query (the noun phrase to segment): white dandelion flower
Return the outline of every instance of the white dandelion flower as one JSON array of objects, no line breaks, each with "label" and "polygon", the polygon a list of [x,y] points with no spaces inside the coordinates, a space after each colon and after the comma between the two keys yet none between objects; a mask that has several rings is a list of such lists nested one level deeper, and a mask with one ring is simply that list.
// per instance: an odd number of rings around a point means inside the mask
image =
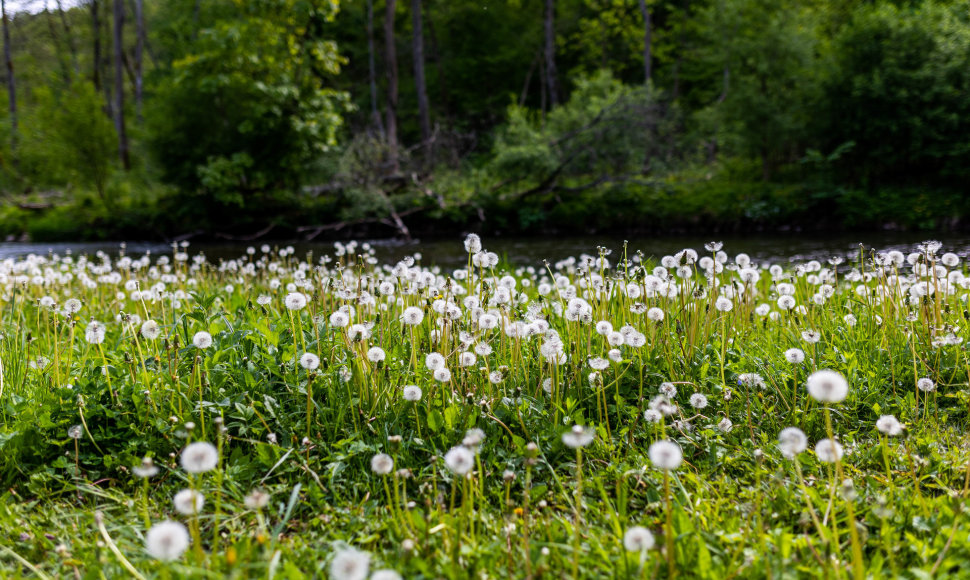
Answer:
[{"label": "white dandelion flower", "polygon": [[781,430],[778,437],[779,441],[779,448],[784,456],[789,459],[793,459],[799,454],[807,449],[808,441],[806,436],[802,430],[796,427],[789,427]]},{"label": "white dandelion flower", "polygon": [[594,432],[590,429],[585,428],[580,425],[574,425],[571,430],[568,431],[562,435],[562,441],[567,447],[574,448],[581,448],[590,444],[594,438]]},{"label": "white dandelion flower", "polygon": [[721,432],[728,433],[733,429],[733,422],[729,418],[725,417],[718,422],[717,427]]},{"label": "white dandelion flower", "polygon": [[85,332],[85,340],[91,344],[101,344],[105,339],[106,330],[104,325],[97,321],[91,321],[87,326]]},{"label": "white dandelion flower", "polygon": [[424,313],[419,307],[412,306],[405,309],[402,315],[403,322],[407,325],[414,326],[419,324],[423,321]]},{"label": "white dandelion flower", "polygon": [[329,320],[332,327],[339,328],[343,328],[350,324],[350,316],[346,312],[338,310],[330,315]]},{"label": "white dandelion flower", "polygon": [[213,341],[211,334],[205,331],[198,331],[193,337],[192,341],[195,346],[200,349],[204,349],[208,348],[212,345]]},{"label": "white dandelion flower", "polygon": [[474,466],[474,455],[466,446],[457,446],[452,448],[445,454],[444,459],[446,466],[454,473],[460,476],[466,475]]},{"label": "white dandelion flower", "polygon": [[142,460],[141,464],[132,469],[134,475],[141,478],[149,478],[153,477],[159,473],[159,468],[154,463],[151,457],[146,456]]},{"label": "white dandelion flower", "polygon": [[422,397],[423,393],[421,388],[414,385],[404,386],[403,393],[403,397],[405,401],[413,402],[420,401]]},{"label": "white dandelion flower", "polygon": [[288,310],[295,311],[302,310],[307,304],[307,298],[305,294],[298,292],[291,292],[285,297],[284,302],[285,305]]},{"label": "white dandelion flower", "polygon": [[663,310],[657,307],[651,307],[646,313],[648,319],[654,322],[660,322],[664,320],[665,314]]},{"label": "white dandelion flower", "polygon": [[792,364],[798,364],[802,363],[805,359],[805,353],[801,349],[795,348],[791,348],[785,351],[784,355],[787,361]]},{"label": "white dandelion flower", "polygon": [[205,501],[203,494],[192,489],[183,489],[174,496],[173,501],[175,509],[181,514],[186,515],[191,515],[198,514],[204,505]]},{"label": "white dandelion flower", "polygon": [[463,367],[469,367],[474,366],[477,362],[477,356],[473,352],[468,351],[462,352],[459,356],[459,365]]},{"label": "white dandelion flower", "polygon": [[185,471],[193,474],[206,472],[212,470],[217,466],[219,458],[217,449],[213,444],[203,441],[199,441],[187,445],[181,453],[180,464]]},{"label": "white dandelion flower", "polygon": [[190,545],[190,536],[188,530],[183,524],[173,521],[164,521],[154,524],[148,531],[145,537],[146,551],[154,558],[161,561],[171,561],[179,559]]},{"label": "white dandelion flower", "polygon": [[434,371],[445,367],[445,360],[444,356],[437,352],[433,352],[428,354],[425,358],[425,364],[427,369]]},{"label": "white dandelion flower", "polygon": [[806,385],[810,395],[817,401],[825,403],[837,403],[845,399],[848,393],[848,383],[844,377],[839,373],[835,371],[825,369],[816,372],[809,376],[806,382]]},{"label": "white dandelion flower", "polygon": [[704,394],[700,393],[693,393],[690,398],[689,401],[692,407],[699,410],[708,407],[708,398]]},{"label": "white dandelion flower", "polygon": [[433,377],[436,381],[441,382],[447,382],[451,380],[451,373],[449,369],[443,367],[436,369],[433,373]]},{"label": "white dandelion flower", "polygon": [[821,462],[832,463],[839,461],[843,455],[843,447],[837,442],[830,439],[822,439],[815,445],[815,452]]},{"label": "white dandelion flower", "polygon": [[157,339],[161,333],[160,325],[155,320],[146,320],[141,326],[140,332],[145,339],[152,341]]},{"label": "white dandelion flower", "polygon": [[925,378],[920,378],[917,382],[918,389],[924,392],[932,392],[936,390],[936,385],[932,379],[924,377]]},{"label": "white dandelion flower", "polygon": [[366,552],[361,551],[351,548],[347,548],[336,553],[331,562],[329,567],[330,577],[334,580],[364,580],[367,578],[370,564],[370,554]]},{"label": "white dandelion flower", "polygon": [[315,370],[319,367],[320,363],[319,357],[315,354],[307,352],[300,357],[299,362],[300,366],[309,371]]},{"label": "white dandelion flower", "polygon": [[897,436],[902,433],[903,427],[901,423],[892,415],[882,415],[876,422],[876,427],[880,432],[889,436]]},{"label": "white dandelion flower", "polygon": [[632,552],[644,552],[654,548],[655,540],[653,534],[645,528],[640,526],[636,526],[627,530],[624,535],[623,543],[626,550]]},{"label": "white dandelion flower", "polygon": [[270,494],[262,490],[256,489],[249,493],[244,499],[244,505],[251,510],[258,510],[263,508],[268,504],[271,497]]},{"label": "white dandelion flower", "polygon": [[818,331],[812,330],[806,330],[801,333],[801,335],[804,341],[810,344],[814,344],[820,342],[821,335]]},{"label": "white dandelion flower", "polygon": [[676,397],[678,391],[676,385],[670,382],[665,382],[660,385],[659,390],[661,394],[668,398],[672,399]]},{"label": "white dandelion flower", "polygon": [[375,363],[379,363],[384,361],[386,357],[386,352],[381,348],[376,346],[370,348],[367,352],[367,357],[370,362]]},{"label": "white dandelion flower", "polygon": [[380,453],[373,456],[371,460],[371,468],[372,472],[378,475],[387,475],[393,470],[394,464],[393,458],[388,455],[383,453]]},{"label": "white dandelion flower", "polygon": [[663,440],[652,443],[648,450],[648,455],[652,464],[659,469],[670,470],[676,469],[681,465],[683,457],[681,447],[675,442],[668,440]]}]

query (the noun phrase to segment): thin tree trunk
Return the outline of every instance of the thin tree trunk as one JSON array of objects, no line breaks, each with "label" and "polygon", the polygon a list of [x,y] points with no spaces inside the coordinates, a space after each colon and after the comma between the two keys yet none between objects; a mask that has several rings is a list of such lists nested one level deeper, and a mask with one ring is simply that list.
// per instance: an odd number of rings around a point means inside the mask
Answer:
[{"label": "thin tree trunk", "polygon": [[395,40],[394,23],[396,0],[386,0],[386,6],[384,24],[385,46],[385,63],[388,80],[387,95],[386,128],[390,171],[395,174],[399,172],[397,127],[398,87],[398,75]]},{"label": "thin tree trunk", "polygon": [[545,67],[545,75],[550,108],[554,107],[559,101],[557,75],[555,61],[555,0],[545,0],[544,33]]},{"label": "thin tree trunk", "polygon": [[646,0],[639,0],[640,9],[644,23],[644,48],[643,52],[644,68],[644,81],[646,85],[650,83],[652,71],[652,57],[651,53],[652,33],[652,29],[651,14],[647,5]]},{"label": "thin tree trunk", "polygon": [[378,106],[377,83],[376,76],[375,51],[373,33],[374,22],[373,5],[373,0],[367,0],[367,22],[368,60],[368,76],[370,92],[371,110],[371,121],[373,130],[377,131],[378,135],[383,138],[384,134],[384,130],[382,121]]},{"label": "thin tree trunk", "polygon": [[412,28],[413,60],[415,81],[419,114],[419,119],[422,141],[422,148],[424,152],[424,162],[429,165],[431,161],[431,137],[430,116],[425,77],[422,17],[422,0],[412,0]]},{"label": "thin tree trunk", "polygon": [[100,91],[102,87],[101,76],[101,40],[100,25],[99,0],[91,0],[89,5],[92,19],[93,57],[93,62],[92,79],[96,90]]},{"label": "thin tree trunk", "polygon": [[130,169],[129,150],[125,124],[124,105],[124,70],[123,37],[124,15],[124,0],[114,0],[114,24],[113,28],[114,60],[115,125],[119,142],[119,157],[125,170]]},{"label": "thin tree trunk", "polygon": [[11,149],[15,152],[17,147],[18,127],[14,67],[11,52],[11,48],[8,18],[5,5],[5,0],[0,0],[0,11],[2,15],[4,54],[7,76],[7,81],[9,100],[9,110],[11,125]]},{"label": "thin tree trunk", "polygon": [[143,58],[145,35],[145,28],[143,6],[143,0],[134,0],[136,28],[136,41],[134,58],[135,78],[135,90],[136,118],[139,125],[143,120]]},{"label": "thin tree trunk", "polygon": [[78,61],[78,52],[76,43],[73,32],[65,13],[63,7],[61,0],[56,0],[56,5],[64,31],[71,58],[72,68],[75,75],[79,75],[80,71]]}]

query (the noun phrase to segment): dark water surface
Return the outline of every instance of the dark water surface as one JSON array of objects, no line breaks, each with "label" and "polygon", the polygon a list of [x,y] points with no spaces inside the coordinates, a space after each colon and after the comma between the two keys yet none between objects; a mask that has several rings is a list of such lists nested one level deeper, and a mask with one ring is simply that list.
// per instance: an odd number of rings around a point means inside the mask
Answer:
[{"label": "dark water surface", "polygon": [[[705,242],[724,241],[724,250],[731,256],[744,251],[756,260],[785,263],[827,258],[839,255],[849,259],[858,258],[861,243],[866,249],[909,251],[921,242],[932,239],[943,242],[943,251],[952,251],[963,257],[970,255],[970,234],[889,233],[866,233],[857,234],[817,235],[767,235],[703,238],[692,236],[678,236],[658,238],[630,238],[628,245],[630,255],[639,250],[647,257],[658,257],[691,247],[703,255]],[[540,266],[544,259],[553,262],[584,253],[596,255],[598,245],[612,250],[611,261],[617,262],[622,255],[624,239],[605,236],[560,236],[533,238],[483,238],[484,248],[508,259],[512,264]],[[381,263],[393,263],[405,256],[420,252],[422,263],[453,267],[465,264],[467,257],[460,237],[452,240],[433,240],[405,243],[388,240],[369,240]],[[251,243],[193,243],[186,250],[193,255],[201,251],[211,260],[236,258],[245,254],[247,247],[255,247],[258,256],[263,243],[276,247],[293,246],[300,257],[311,251],[315,257],[334,253],[334,244],[330,242],[255,242]],[[114,256],[119,253],[120,243],[0,243],[0,259],[21,257],[30,254],[46,255],[51,253],[81,255],[102,251]],[[126,249],[128,255],[139,256],[147,252],[157,255],[173,252],[170,245],[154,243],[127,242]]]}]

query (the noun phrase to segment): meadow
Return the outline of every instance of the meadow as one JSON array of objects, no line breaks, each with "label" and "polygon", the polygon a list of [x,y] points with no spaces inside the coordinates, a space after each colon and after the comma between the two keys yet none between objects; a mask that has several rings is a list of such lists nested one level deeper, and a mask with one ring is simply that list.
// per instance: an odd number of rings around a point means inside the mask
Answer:
[{"label": "meadow", "polygon": [[299,255],[285,247],[253,247],[235,259],[213,262],[181,245],[164,255],[34,255],[0,262],[0,379],[0,578],[331,578],[337,580],[413,578],[970,578],[968,412],[970,363],[966,349],[970,280],[957,250],[929,241],[910,252],[865,250],[827,260],[767,264],[713,243],[654,259],[625,246],[531,268],[508,265],[472,235],[464,240],[468,264],[454,270],[424,264],[420,255],[383,265],[368,244],[338,244],[326,255]]}]

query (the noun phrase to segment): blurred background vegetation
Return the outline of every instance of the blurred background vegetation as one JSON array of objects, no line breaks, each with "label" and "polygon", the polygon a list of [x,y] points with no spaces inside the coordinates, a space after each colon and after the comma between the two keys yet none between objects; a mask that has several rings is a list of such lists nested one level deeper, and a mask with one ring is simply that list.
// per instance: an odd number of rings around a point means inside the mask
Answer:
[{"label": "blurred background vegetation", "polygon": [[501,234],[811,231],[856,228],[951,229],[966,225],[970,171],[970,2],[924,0],[295,0],[82,0],[78,2],[3,0],[4,80],[0,142],[0,236],[40,240],[302,237],[434,235],[470,230]]}]

